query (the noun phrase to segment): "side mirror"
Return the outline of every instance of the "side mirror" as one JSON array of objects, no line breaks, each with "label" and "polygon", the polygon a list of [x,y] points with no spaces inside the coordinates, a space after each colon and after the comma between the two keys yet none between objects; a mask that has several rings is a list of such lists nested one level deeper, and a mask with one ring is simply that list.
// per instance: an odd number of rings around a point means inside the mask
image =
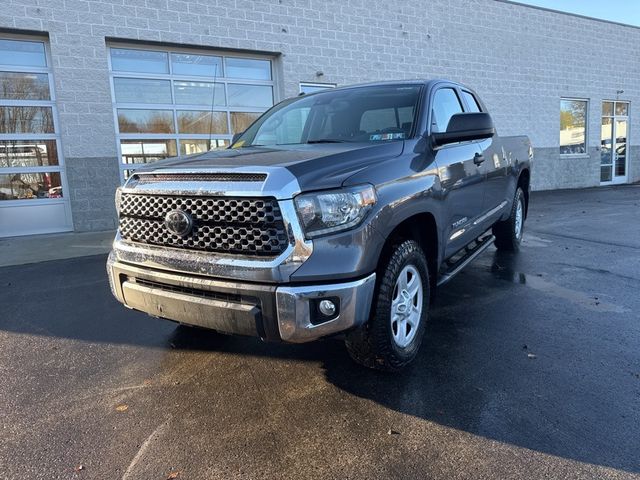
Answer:
[{"label": "side mirror", "polygon": [[240,133],[235,133],[232,137],[231,145],[235,144],[237,140],[241,137],[244,132],[238,132]]},{"label": "side mirror", "polygon": [[495,128],[492,119],[488,113],[480,112],[475,113],[460,113],[452,116],[447,127],[446,132],[435,132],[431,135],[434,146],[440,146],[452,143],[490,138],[495,135]]}]

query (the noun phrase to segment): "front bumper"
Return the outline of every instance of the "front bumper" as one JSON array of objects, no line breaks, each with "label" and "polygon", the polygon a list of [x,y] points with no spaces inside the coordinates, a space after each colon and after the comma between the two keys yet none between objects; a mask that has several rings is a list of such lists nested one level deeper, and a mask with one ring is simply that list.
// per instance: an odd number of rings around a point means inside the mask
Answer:
[{"label": "front bumper", "polygon": [[[271,341],[302,343],[347,330],[362,324],[368,319],[375,286],[375,273],[361,279],[342,283],[301,286],[291,285],[282,286],[222,280],[137,266],[117,260],[113,254],[108,257],[107,268],[112,292],[117,299],[127,307],[181,323],[206,327],[226,333],[255,336]],[[321,321],[313,311],[316,299],[329,298],[337,301],[339,308],[337,315],[327,321]]]}]

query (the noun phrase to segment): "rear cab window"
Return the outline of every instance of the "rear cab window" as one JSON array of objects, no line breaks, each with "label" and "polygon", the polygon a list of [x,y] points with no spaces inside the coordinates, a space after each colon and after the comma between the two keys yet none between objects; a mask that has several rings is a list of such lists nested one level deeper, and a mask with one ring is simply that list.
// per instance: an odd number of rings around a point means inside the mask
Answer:
[{"label": "rear cab window", "polygon": [[467,108],[466,111],[472,113],[478,113],[482,111],[476,98],[471,92],[462,89],[462,95],[466,103]]}]

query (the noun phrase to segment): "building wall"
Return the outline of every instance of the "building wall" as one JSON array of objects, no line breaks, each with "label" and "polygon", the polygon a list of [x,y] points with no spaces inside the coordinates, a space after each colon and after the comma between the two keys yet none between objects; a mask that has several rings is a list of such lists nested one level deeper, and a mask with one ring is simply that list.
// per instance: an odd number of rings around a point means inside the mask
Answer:
[{"label": "building wall", "polygon": [[[459,81],[477,90],[487,104],[502,135],[528,134],[536,148],[537,162],[531,181],[535,190],[599,185],[600,110],[602,99],[616,99],[616,90],[624,90],[619,99],[630,101],[631,143],[640,146],[640,29],[522,6],[499,0],[409,0],[392,4],[378,0],[323,1],[319,0],[191,0],[5,0],[0,17],[0,29],[47,32],[49,38],[56,85],[63,149],[65,155],[76,231],[115,227],[112,191],[118,181],[118,166],[105,37],[229,49],[245,49],[280,54],[277,61],[283,97],[297,94],[300,81],[322,81],[342,85],[377,80],[444,77]],[[562,96],[590,99],[588,139],[590,155],[580,158],[559,158],[559,103]],[[640,148],[631,148],[630,181],[640,181]]]}]

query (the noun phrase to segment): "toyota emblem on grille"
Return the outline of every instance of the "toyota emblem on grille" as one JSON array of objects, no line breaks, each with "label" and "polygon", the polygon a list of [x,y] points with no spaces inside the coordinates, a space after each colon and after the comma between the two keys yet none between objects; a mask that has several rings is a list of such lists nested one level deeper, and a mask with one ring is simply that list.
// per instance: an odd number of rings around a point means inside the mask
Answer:
[{"label": "toyota emblem on grille", "polygon": [[193,227],[193,221],[191,216],[187,213],[181,210],[171,210],[166,214],[164,222],[165,226],[169,232],[179,236],[185,236],[189,234]]}]

